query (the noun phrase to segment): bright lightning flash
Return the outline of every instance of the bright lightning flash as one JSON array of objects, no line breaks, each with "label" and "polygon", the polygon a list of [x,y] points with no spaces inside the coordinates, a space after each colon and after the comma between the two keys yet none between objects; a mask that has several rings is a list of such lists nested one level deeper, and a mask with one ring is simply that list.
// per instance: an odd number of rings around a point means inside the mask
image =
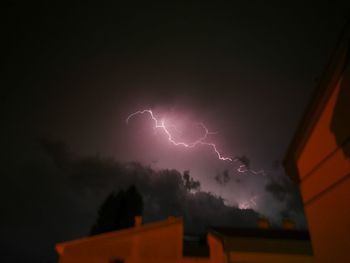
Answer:
[{"label": "bright lightning flash", "polygon": [[[215,134],[215,132],[209,131],[207,127],[202,123],[196,123],[204,130],[204,134],[196,140],[192,142],[188,143],[180,141],[176,141],[168,128],[175,127],[172,125],[167,125],[164,119],[158,120],[151,109],[146,109],[144,110],[137,111],[131,114],[127,117],[126,122],[128,124],[130,120],[137,115],[148,114],[151,118],[155,125],[154,129],[161,129],[165,133],[167,137],[169,142],[176,146],[182,146],[188,148],[193,148],[197,146],[202,145],[209,147],[214,151],[217,156],[219,160],[233,162],[239,161],[237,158],[233,159],[229,157],[222,155],[217,148],[215,144],[211,142],[207,142],[208,135]],[[250,172],[254,174],[265,174],[263,170],[259,171],[250,170],[244,165],[240,165],[237,171],[241,173]]]},{"label": "bright lightning flash", "polygon": [[253,195],[249,200],[241,202],[238,204],[238,208],[242,210],[249,209],[253,209],[257,207],[257,205],[256,201],[258,197],[257,195]]}]

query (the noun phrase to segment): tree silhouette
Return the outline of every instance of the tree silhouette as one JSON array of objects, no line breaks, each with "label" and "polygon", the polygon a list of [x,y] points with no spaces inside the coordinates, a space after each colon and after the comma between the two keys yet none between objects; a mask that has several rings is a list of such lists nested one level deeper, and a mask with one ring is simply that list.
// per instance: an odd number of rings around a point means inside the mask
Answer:
[{"label": "tree silhouette", "polygon": [[134,185],[132,185],[125,191],[121,190],[117,193],[111,192],[113,193],[109,194],[100,207],[98,213],[98,217],[95,224],[91,228],[90,234],[93,235],[130,227],[134,226],[134,217],[138,215],[142,215],[143,207],[143,201],[142,197]]},{"label": "tree silhouette", "polygon": [[183,176],[183,180],[185,188],[190,191],[193,190],[200,190],[200,182],[195,180],[190,176],[189,171],[185,170]]}]

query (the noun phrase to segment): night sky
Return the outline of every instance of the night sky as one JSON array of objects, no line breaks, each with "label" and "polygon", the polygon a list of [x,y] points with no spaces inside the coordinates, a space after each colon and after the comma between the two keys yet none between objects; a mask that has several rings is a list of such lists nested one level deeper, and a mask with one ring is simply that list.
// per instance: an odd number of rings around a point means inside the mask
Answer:
[{"label": "night sky", "polygon": [[[298,191],[285,175],[281,162],[304,110],[335,46],[350,12],[350,3],[318,1],[314,4],[303,1],[232,1],[226,4],[213,3],[159,4],[114,1],[108,4],[71,3],[67,5],[48,3],[37,4],[8,1],[2,4],[3,21],[2,41],[3,47],[1,133],[2,158],[1,171],[0,262],[37,262],[54,259],[54,243],[81,237],[87,234],[96,217],[98,207],[110,191],[124,189],[133,183],[140,189],[145,201],[145,221],[162,220],[168,215],[185,216],[186,233],[203,233],[208,225],[244,226],[253,227],[258,216],[267,216],[276,228],[283,216],[292,217],[298,228],[307,228]],[[222,155],[238,160],[234,162],[219,160],[211,146],[204,145],[188,148],[170,143],[163,129],[157,129],[149,114],[136,115],[126,124],[126,118],[133,112],[151,108],[155,117],[165,121],[177,141],[193,142],[204,134],[200,122],[211,131],[206,142],[214,143]],[[185,170],[201,187],[191,190],[180,179]],[[241,164],[250,171],[243,173],[236,171]],[[253,174],[261,169],[265,173]]]}]

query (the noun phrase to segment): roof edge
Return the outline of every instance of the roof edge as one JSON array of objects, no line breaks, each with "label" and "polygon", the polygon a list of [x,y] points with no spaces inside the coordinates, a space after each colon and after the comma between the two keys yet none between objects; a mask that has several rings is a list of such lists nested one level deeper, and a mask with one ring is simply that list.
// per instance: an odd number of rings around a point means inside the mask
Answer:
[{"label": "roof edge", "polygon": [[299,183],[299,176],[296,162],[301,153],[301,151],[305,145],[324,108],[325,105],[328,101],[330,96],[336,87],[336,83],[339,79],[344,70],[344,67],[350,54],[350,17],[346,23],[343,29],[335,47],[328,60],[328,62],[318,83],[314,89],[310,101],[306,107],[297,127],[293,137],[287,149],[283,162],[284,167],[287,175],[294,181]]}]

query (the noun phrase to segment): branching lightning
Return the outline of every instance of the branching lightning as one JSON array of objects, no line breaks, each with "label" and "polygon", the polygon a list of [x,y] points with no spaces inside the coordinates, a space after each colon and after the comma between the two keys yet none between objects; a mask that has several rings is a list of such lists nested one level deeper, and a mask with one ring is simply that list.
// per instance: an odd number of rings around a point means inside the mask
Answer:
[{"label": "branching lightning", "polygon": [[249,200],[240,202],[238,205],[238,208],[242,210],[249,209],[253,209],[257,207],[257,205],[256,201],[258,197],[257,195],[253,195]]},{"label": "branching lightning", "polygon": [[[161,129],[166,135],[169,142],[175,146],[182,146],[188,148],[193,148],[197,146],[202,145],[207,146],[212,149],[217,156],[219,160],[233,162],[239,161],[238,157],[233,159],[233,158],[225,156],[219,151],[215,143],[205,141],[208,139],[208,135],[215,134],[217,132],[212,132],[202,123],[195,124],[199,126],[204,130],[203,135],[194,141],[189,143],[181,141],[176,141],[169,128],[175,128],[177,127],[171,124],[166,124],[166,121],[163,119],[160,120],[156,118],[152,110],[150,109],[146,109],[144,110],[140,110],[133,113],[129,115],[126,119],[127,125],[131,119],[137,115],[148,114],[155,125],[154,128],[157,129]],[[246,165],[240,165],[237,171],[243,173],[250,172],[254,174],[261,174],[265,175],[264,170],[256,171],[248,169]]]}]

